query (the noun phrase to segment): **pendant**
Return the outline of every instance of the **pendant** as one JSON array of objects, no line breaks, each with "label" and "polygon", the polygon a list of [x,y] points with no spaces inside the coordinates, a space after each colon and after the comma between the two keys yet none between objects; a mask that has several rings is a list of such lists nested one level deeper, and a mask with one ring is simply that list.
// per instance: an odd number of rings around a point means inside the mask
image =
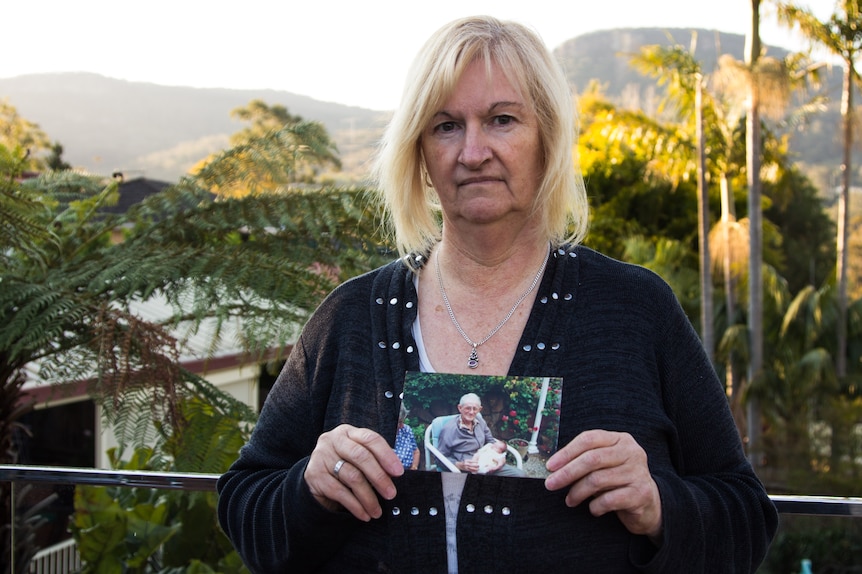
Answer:
[{"label": "pendant", "polygon": [[474,344],[470,355],[467,363],[469,368],[474,369],[478,367],[479,361],[477,351],[477,345]]}]

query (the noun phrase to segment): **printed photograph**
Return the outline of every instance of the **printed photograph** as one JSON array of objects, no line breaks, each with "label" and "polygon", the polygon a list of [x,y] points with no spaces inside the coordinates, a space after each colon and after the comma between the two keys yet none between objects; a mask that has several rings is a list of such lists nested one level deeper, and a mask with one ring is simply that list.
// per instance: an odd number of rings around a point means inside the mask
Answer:
[{"label": "printed photograph", "polygon": [[548,473],[544,464],[557,448],[562,379],[553,377],[491,376],[409,372],[406,376],[395,447],[405,468],[437,472],[466,472],[477,474],[524,478],[545,478]]}]

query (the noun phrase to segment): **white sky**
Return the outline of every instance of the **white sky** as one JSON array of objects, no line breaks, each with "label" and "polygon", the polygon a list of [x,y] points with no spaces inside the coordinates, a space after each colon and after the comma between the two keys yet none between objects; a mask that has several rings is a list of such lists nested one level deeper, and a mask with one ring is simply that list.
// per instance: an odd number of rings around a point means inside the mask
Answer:
[{"label": "white sky", "polygon": [[[397,106],[407,68],[424,40],[444,23],[464,15],[485,14],[516,20],[535,28],[551,49],[580,34],[603,29],[634,27],[701,28],[746,34],[751,0],[708,2],[701,0],[437,0],[416,2],[408,0],[247,0],[228,2],[217,0],[9,0],[3,7],[1,78],[34,73],[84,71],[127,80],[179,86],[285,90],[323,100],[387,111]],[[769,7],[761,3],[761,33],[764,43],[801,50],[799,38],[779,27]],[[834,11],[835,0],[797,0],[823,20]]]}]

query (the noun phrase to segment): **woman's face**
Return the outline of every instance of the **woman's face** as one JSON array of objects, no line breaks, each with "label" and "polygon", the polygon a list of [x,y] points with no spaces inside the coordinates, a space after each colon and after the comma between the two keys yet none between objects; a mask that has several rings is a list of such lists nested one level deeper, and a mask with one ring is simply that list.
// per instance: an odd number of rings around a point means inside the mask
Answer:
[{"label": "woman's face", "polygon": [[445,220],[456,225],[465,223],[479,225],[513,221],[517,218],[529,218],[542,176],[542,152],[537,118],[531,107],[508,80],[497,64],[492,64],[489,76],[483,59],[478,59],[468,66],[457,84],[451,96],[435,114],[422,134],[421,149],[430,178],[439,197]]}]

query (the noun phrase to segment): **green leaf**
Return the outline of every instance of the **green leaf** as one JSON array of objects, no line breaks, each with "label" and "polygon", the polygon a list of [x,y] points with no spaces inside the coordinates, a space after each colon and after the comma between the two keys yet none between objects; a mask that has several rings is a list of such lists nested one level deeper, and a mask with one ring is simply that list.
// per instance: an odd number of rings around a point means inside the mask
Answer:
[{"label": "green leaf", "polygon": [[182,524],[178,522],[169,525],[165,524],[169,516],[169,503],[162,497],[156,505],[146,504],[137,505],[128,511],[126,540],[129,547],[136,549],[127,559],[129,566],[138,567],[143,567],[149,558],[158,551],[160,547],[181,530]]},{"label": "green leaf", "polygon": [[111,497],[106,488],[80,486],[75,489],[74,501],[75,511],[70,528],[77,542],[81,560],[95,568],[94,572],[108,571],[99,569],[100,564],[115,564],[124,554],[123,547],[126,531],[127,515],[117,502]]}]

